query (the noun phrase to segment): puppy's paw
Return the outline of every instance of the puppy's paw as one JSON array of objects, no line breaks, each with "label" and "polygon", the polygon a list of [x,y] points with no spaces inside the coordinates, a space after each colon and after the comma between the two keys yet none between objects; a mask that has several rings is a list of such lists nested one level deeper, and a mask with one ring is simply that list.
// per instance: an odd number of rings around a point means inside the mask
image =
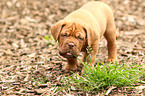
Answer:
[{"label": "puppy's paw", "polygon": [[112,62],[113,63],[117,61],[116,59],[108,59],[104,61],[107,62]]},{"label": "puppy's paw", "polygon": [[83,64],[82,63],[78,63],[77,66],[83,66]]},{"label": "puppy's paw", "polygon": [[84,75],[84,69],[81,70],[81,75]]},{"label": "puppy's paw", "polygon": [[69,64],[65,65],[62,69],[63,70],[67,70],[65,71],[72,70],[76,70],[77,69],[77,65],[67,65]]}]

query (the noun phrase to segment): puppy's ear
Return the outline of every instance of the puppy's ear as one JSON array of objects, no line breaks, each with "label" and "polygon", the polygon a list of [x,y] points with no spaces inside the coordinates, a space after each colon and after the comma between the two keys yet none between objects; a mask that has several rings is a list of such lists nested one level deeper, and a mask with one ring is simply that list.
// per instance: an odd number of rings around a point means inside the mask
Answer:
[{"label": "puppy's ear", "polygon": [[65,25],[66,23],[62,20],[56,23],[52,26],[51,27],[51,33],[54,39],[57,41],[60,33],[62,29]]},{"label": "puppy's ear", "polygon": [[93,42],[98,39],[97,32],[96,32],[89,27],[90,26],[87,26],[83,27],[83,28],[87,35],[87,42],[89,47],[92,47]]}]

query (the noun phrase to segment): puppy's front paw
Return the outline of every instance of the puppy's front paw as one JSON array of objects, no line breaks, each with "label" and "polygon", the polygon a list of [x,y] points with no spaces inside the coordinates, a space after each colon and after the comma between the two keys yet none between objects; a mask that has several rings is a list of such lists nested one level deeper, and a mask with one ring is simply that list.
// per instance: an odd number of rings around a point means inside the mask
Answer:
[{"label": "puppy's front paw", "polygon": [[81,70],[81,75],[84,75],[84,69]]},{"label": "puppy's front paw", "polygon": [[70,65],[69,64],[65,65],[62,69],[63,70],[67,70],[65,71],[70,70],[76,70],[77,69],[77,65]]},{"label": "puppy's front paw", "polygon": [[76,65],[78,66],[82,66],[84,65],[80,62]]}]

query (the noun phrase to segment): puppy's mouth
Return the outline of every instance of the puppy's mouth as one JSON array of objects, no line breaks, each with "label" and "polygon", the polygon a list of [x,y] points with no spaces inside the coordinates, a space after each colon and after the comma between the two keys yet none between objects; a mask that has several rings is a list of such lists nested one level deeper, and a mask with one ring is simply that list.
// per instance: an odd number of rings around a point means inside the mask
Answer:
[{"label": "puppy's mouth", "polygon": [[64,57],[67,58],[77,58],[77,55],[73,54],[74,53],[70,51],[66,52],[62,53],[64,52],[59,51],[59,54]]},{"label": "puppy's mouth", "polygon": [[70,56],[74,54],[67,52],[66,54]]}]

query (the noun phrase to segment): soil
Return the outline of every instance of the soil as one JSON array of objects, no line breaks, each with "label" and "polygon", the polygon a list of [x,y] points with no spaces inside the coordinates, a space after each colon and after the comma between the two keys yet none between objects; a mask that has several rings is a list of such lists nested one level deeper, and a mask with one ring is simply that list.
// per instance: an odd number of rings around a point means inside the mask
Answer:
[{"label": "soil", "polygon": [[[68,91],[63,90],[62,92],[56,91],[60,85],[60,79],[65,75],[71,75],[70,72],[66,73],[62,70],[62,66],[66,65],[66,59],[62,57],[58,54],[58,50],[57,43],[52,38],[50,32],[50,27],[56,22],[63,18],[68,14],[74,10],[78,9],[82,5],[91,0],[0,0],[0,62],[0,95],[43,95],[69,95],[73,94],[78,95],[86,95],[91,93],[86,93],[78,90],[74,92],[73,90],[68,89]],[[108,4],[113,9],[115,16],[115,20],[117,28],[117,35],[118,33],[117,43],[118,59],[121,63],[126,62],[126,64],[140,64],[145,69],[145,10],[145,4],[144,0],[101,0]],[[139,83],[133,88],[124,87],[120,88],[116,88],[111,91],[108,95],[145,95],[145,78],[143,78],[143,84]],[[99,47],[99,51],[97,55],[96,59],[103,62],[107,59],[107,46],[106,40],[102,37]],[[61,83],[66,83],[65,81]],[[98,93],[101,95],[103,93]]]}]

